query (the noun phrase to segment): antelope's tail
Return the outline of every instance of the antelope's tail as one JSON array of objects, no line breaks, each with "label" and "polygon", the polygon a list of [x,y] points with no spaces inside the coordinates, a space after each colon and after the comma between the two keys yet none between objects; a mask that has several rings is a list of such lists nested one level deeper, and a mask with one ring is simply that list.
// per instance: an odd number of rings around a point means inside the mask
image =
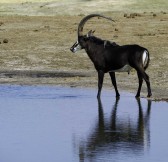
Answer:
[{"label": "antelope's tail", "polygon": [[146,48],[143,53],[142,58],[143,66],[145,70],[148,68],[150,60],[149,53],[149,52]]}]

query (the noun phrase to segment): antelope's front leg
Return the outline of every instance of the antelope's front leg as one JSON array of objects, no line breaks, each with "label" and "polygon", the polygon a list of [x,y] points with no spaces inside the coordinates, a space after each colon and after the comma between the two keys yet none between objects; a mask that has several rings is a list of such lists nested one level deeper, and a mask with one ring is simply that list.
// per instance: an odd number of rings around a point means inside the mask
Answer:
[{"label": "antelope's front leg", "polygon": [[104,72],[100,70],[99,72],[98,70],[98,89],[97,98],[100,99],[101,91],[103,83],[104,76]]},{"label": "antelope's front leg", "polygon": [[119,91],[118,93],[117,85],[116,81],[115,74],[114,72],[109,72],[113,86],[114,86],[116,94],[116,98],[119,98],[120,96]]}]

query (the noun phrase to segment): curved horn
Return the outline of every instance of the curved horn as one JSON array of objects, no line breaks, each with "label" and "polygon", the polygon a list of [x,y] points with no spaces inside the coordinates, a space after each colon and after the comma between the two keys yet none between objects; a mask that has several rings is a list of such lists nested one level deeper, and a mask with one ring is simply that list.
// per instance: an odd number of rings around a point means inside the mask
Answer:
[{"label": "curved horn", "polygon": [[78,29],[78,37],[83,35],[83,28],[85,23],[90,19],[94,17],[100,17],[113,21],[115,20],[113,20],[109,17],[104,16],[99,14],[91,14],[87,16],[82,19],[79,24]]}]

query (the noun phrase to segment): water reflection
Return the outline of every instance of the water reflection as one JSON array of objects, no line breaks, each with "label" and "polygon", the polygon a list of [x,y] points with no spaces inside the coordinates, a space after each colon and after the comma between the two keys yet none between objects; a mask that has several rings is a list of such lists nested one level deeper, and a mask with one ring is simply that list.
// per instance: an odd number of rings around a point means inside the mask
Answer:
[{"label": "water reflection", "polygon": [[110,156],[114,157],[114,155],[123,153],[127,155],[129,154],[133,155],[132,154],[136,155],[141,154],[146,150],[143,149],[149,149],[150,143],[150,131],[149,124],[151,108],[151,102],[149,99],[147,102],[147,108],[142,108],[141,101],[140,99],[137,99],[137,106],[134,107],[139,109],[136,110],[138,111],[137,116],[133,122],[128,119],[128,117],[122,118],[116,114],[120,113],[119,112],[118,107],[120,100],[118,99],[117,98],[112,108],[112,111],[109,119],[106,118],[101,100],[98,100],[98,119],[96,125],[89,136],[88,136],[86,141],[82,141],[80,144],[79,149],[79,157],[80,161],[86,161],[84,160],[91,161],[96,161],[96,159],[101,159],[101,156],[106,157]]}]

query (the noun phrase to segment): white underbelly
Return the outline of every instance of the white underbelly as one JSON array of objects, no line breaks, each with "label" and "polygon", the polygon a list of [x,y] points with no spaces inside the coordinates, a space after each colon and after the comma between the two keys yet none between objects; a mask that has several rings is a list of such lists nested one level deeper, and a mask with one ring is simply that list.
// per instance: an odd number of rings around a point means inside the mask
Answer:
[{"label": "white underbelly", "polygon": [[116,70],[112,70],[109,72],[128,72],[129,73],[132,68],[130,65],[126,65],[121,68]]}]

